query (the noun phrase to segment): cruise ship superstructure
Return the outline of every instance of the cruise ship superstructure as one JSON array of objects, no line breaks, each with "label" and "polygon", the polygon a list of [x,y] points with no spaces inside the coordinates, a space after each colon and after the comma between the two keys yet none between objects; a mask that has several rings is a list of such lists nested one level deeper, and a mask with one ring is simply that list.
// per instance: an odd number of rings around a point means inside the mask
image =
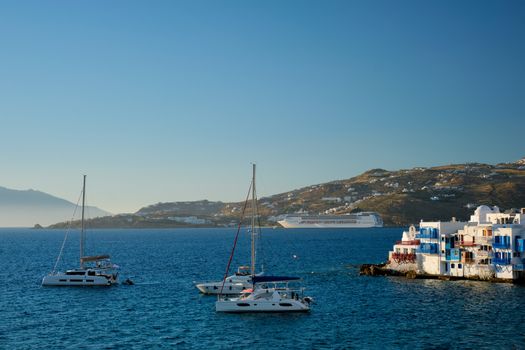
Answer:
[{"label": "cruise ship superstructure", "polygon": [[282,220],[277,222],[285,228],[359,228],[382,227],[383,223],[382,219],[379,214],[372,212],[359,212],[361,213],[356,213],[341,215],[306,215],[296,214],[288,215]]},{"label": "cruise ship superstructure", "polygon": [[447,222],[429,222],[421,221],[418,230],[413,226],[403,234],[402,241],[397,241],[389,255],[389,262],[387,266],[391,269],[404,272],[411,271],[421,274],[482,279],[484,280],[497,279],[512,280],[525,279],[525,208],[515,212],[501,213],[498,207],[483,206],[478,207],[468,222],[461,222],[454,220]]}]

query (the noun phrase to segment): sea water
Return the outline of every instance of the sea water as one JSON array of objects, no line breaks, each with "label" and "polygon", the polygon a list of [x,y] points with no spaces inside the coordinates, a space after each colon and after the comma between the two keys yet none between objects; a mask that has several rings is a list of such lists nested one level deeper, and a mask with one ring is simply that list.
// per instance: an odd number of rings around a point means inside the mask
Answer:
[{"label": "sea water", "polygon": [[[0,229],[0,348],[28,349],[43,348],[114,349],[171,348],[241,349],[248,348],[264,349],[275,347],[308,349],[373,348],[525,348],[525,286],[466,281],[412,280],[395,277],[359,277],[359,264],[384,262],[393,243],[401,236],[402,228],[375,229],[264,229],[257,256],[267,274],[297,276],[302,278],[307,294],[315,299],[311,312],[302,314],[224,314],[215,312],[216,296],[202,296],[194,286],[195,281],[219,280],[224,275],[236,229],[96,230],[88,231],[87,254],[109,253],[120,268],[121,281],[129,276],[136,284],[132,286],[121,285],[109,288],[69,287],[40,287],[42,277],[53,269],[65,232],[60,230]],[[78,267],[78,232],[70,232],[59,269]],[[249,233],[243,228],[230,272],[243,264],[250,264]]]}]

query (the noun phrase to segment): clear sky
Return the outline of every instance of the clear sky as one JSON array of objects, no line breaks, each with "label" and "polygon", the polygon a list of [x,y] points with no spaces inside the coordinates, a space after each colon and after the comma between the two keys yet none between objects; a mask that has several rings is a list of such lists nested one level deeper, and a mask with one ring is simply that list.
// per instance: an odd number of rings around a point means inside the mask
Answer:
[{"label": "clear sky", "polygon": [[251,175],[250,162],[257,162],[260,197],[318,183],[351,177],[371,168],[395,169],[474,161],[492,163],[517,160],[525,155],[525,1],[328,1],[245,0],[233,1],[34,1],[0,1],[0,186],[18,189],[37,189],[75,202],[81,187],[81,174],[87,173],[90,203],[115,213],[132,211],[157,202],[204,199],[230,201],[243,200]]}]

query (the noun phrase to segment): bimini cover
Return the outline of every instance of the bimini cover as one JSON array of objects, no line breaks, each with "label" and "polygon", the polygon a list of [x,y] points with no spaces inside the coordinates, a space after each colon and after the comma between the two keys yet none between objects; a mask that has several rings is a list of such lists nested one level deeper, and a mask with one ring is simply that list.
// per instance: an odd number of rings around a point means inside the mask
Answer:
[{"label": "bimini cover", "polygon": [[257,276],[257,275],[252,278],[253,283],[273,282],[280,282],[297,280],[301,279],[299,277],[281,276]]},{"label": "bimini cover", "polygon": [[84,262],[100,261],[101,260],[109,259],[111,257],[108,255],[99,255],[95,256],[85,256],[81,257],[81,261]]}]

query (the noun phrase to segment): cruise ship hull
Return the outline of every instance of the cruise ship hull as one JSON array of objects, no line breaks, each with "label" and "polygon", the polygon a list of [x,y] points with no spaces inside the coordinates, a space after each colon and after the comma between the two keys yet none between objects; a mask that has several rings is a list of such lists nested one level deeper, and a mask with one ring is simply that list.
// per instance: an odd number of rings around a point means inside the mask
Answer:
[{"label": "cruise ship hull", "polygon": [[312,215],[289,215],[277,222],[285,228],[362,228],[383,227],[383,222],[379,214],[372,212],[364,212],[362,213],[344,215],[320,215],[316,216]]},{"label": "cruise ship hull", "polygon": [[283,220],[277,222],[285,228],[366,228],[379,227],[383,227],[383,225],[375,224],[365,224],[367,223],[359,224],[330,224],[320,223],[314,224],[292,223]]}]

